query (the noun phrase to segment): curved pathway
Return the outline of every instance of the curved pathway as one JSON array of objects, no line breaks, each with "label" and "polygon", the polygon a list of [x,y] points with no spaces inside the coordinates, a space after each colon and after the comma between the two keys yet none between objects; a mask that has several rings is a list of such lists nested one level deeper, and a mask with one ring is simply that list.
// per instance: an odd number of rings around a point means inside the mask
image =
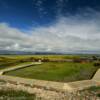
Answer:
[{"label": "curved pathway", "polygon": [[4,69],[0,70],[0,75],[3,75],[4,72],[6,72],[18,69],[28,67],[32,65],[43,64],[40,62],[32,62],[28,64],[23,63],[25,64],[21,65],[17,65],[17,66]]}]

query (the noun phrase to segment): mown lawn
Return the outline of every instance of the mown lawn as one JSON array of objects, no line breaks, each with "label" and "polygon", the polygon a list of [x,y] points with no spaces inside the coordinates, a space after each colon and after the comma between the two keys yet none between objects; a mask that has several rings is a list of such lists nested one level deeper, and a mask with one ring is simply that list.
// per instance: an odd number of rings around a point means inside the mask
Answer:
[{"label": "mown lawn", "polygon": [[9,75],[15,76],[28,78],[37,79],[43,80],[56,81],[67,82],[74,81],[83,80],[90,79],[96,71],[97,70],[96,66],[95,68],[92,63],[83,63],[85,64],[80,63],[66,62],[49,62],[45,63],[41,64],[43,65],[38,65],[32,66],[25,68],[13,71],[11,71],[4,74]]}]

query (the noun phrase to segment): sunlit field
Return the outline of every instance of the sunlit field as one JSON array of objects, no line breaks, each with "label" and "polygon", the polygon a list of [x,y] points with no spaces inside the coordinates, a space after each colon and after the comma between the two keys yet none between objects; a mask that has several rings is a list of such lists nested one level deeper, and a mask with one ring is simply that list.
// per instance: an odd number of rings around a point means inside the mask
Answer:
[{"label": "sunlit field", "polygon": [[[29,66],[25,68],[15,70],[7,72],[4,74],[8,75],[21,77],[34,79],[45,80],[51,81],[66,82],[76,81],[83,80],[91,79],[95,72],[97,71],[98,67],[94,66],[94,62],[74,62],[73,59],[80,59],[82,57],[89,57],[91,56],[81,55],[3,55],[1,56],[0,57],[0,69],[3,69],[27,64],[31,62],[38,62],[39,58],[40,60],[41,58],[43,61],[41,65],[37,65]],[[71,62],[65,61],[63,63],[63,60],[70,60],[68,59],[72,60]],[[53,60],[59,60],[57,61],[51,61]],[[47,59],[45,60],[42,59]]]},{"label": "sunlit field", "polygon": [[36,65],[32,66],[17,70],[8,72],[5,74],[8,75],[22,77],[26,78],[37,79],[44,80],[53,81],[68,82],[82,80],[91,79],[91,78],[96,71],[97,69],[98,68],[94,67],[92,63],[87,63],[81,64],[81,63],[65,62],[45,62],[41,65]]}]

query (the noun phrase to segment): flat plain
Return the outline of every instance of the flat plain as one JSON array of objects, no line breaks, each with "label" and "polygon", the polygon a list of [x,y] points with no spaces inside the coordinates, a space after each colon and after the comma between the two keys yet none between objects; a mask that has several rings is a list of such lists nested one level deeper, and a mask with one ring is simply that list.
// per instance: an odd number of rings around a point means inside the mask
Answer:
[{"label": "flat plain", "polygon": [[[7,75],[21,77],[33,79],[45,80],[50,81],[65,82],[69,82],[83,80],[91,79],[94,74],[97,70],[98,68],[94,66],[94,62],[67,62],[69,61],[65,62],[66,61],[62,62],[62,60],[66,60],[71,59],[69,60],[75,59],[79,59],[84,56],[76,55],[9,55],[11,56],[7,55],[3,55],[0,59],[1,59],[0,62],[0,67],[1,67],[0,69],[2,69],[6,67],[7,68],[11,66],[22,65],[26,63],[33,62],[34,60],[35,59],[46,59],[46,61],[44,60],[44,62],[40,65],[35,65],[29,66],[25,68],[20,69],[11,71],[4,73]],[[57,61],[53,61],[55,62],[49,61],[50,60],[59,60]],[[48,58],[48,61],[47,60]]]}]

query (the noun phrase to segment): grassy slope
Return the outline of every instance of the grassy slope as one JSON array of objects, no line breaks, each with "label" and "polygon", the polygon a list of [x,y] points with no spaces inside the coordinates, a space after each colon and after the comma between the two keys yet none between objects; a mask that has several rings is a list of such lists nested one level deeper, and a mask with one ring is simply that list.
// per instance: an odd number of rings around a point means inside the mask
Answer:
[{"label": "grassy slope", "polygon": [[49,63],[45,63],[41,65],[32,66],[27,68],[24,68],[19,70],[13,71],[6,73],[8,75],[20,76],[21,77],[32,78],[45,80],[58,81],[63,81],[65,82],[74,81],[88,79],[90,79],[95,71],[97,70],[93,65],[92,63],[88,63],[84,64],[77,63],[65,62],[62,63],[58,62],[60,63],[56,62],[57,63],[53,62],[47,62]]}]

